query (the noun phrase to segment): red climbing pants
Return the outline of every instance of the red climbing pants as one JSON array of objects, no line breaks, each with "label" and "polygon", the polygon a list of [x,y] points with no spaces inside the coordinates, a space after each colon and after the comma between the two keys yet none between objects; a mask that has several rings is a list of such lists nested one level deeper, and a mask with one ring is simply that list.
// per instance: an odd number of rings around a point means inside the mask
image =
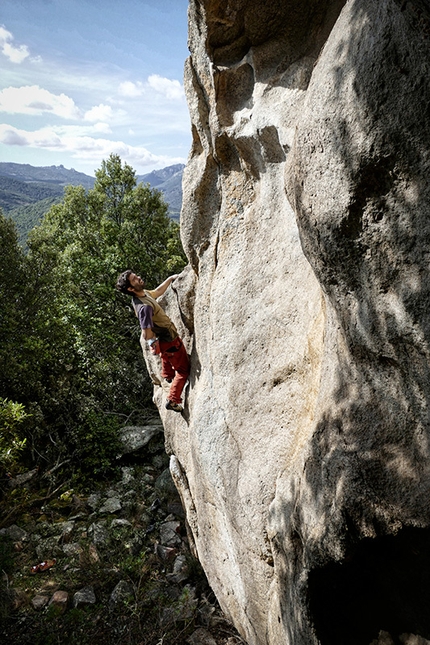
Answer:
[{"label": "red climbing pants", "polygon": [[187,353],[181,339],[178,336],[175,340],[168,342],[160,341],[160,356],[162,363],[161,377],[172,381],[168,397],[170,401],[180,404],[182,402],[181,395],[184,387],[189,375],[189,361]]}]

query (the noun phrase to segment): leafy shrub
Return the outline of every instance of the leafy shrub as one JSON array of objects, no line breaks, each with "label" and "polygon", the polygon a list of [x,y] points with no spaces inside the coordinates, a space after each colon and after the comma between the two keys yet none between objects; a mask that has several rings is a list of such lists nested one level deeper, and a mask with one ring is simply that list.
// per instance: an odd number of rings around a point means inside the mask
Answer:
[{"label": "leafy shrub", "polygon": [[17,466],[17,460],[26,443],[26,438],[22,439],[19,434],[19,428],[22,423],[29,415],[26,413],[23,405],[18,403],[13,402],[5,398],[0,398],[0,469],[15,469]]},{"label": "leafy shrub", "polygon": [[73,432],[72,441],[75,445],[76,455],[81,475],[101,477],[112,475],[116,469],[116,462],[121,446],[119,434],[121,424],[116,417],[112,417],[95,411],[90,411],[83,422],[75,428]]}]

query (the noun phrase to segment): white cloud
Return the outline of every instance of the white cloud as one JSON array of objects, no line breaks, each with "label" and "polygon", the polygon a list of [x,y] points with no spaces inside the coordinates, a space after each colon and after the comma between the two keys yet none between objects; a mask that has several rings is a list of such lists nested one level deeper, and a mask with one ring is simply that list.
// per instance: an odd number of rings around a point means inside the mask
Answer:
[{"label": "white cloud", "polygon": [[132,98],[140,96],[144,93],[144,85],[140,82],[134,83],[130,81],[125,81],[127,82],[123,82],[119,85],[118,92],[120,96]]},{"label": "white cloud", "polygon": [[103,121],[104,122],[109,121],[113,115],[112,109],[109,105],[99,104],[101,105],[95,106],[85,113],[84,118],[86,121],[97,122]]},{"label": "white cloud", "polygon": [[14,128],[6,126],[0,125],[0,142],[6,145],[19,146],[28,146],[28,141],[26,136],[21,134]]},{"label": "white cloud", "polygon": [[0,26],[0,47],[2,54],[8,58],[12,63],[21,64],[30,54],[27,45],[21,45],[17,47],[12,44],[14,37],[4,26]]},{"label": "white cloud", "polygon": [[149,76],[145,84],[139,81],[135,83],[130,81],[126,81],[121,83],[118,88],[118,95],[128,98],[136,98],[154,91],[169,100],[182,100],[184,97],[184,88],[178,80],[173,80],[154,74]]},{"label": "white cloud", "polygon": [[154,90],[158,93],[164,95],[167,99],[172,100],[179,100],[184,98],[184,88],[178,80],[171,80],[155,74],[148,77],[148,85]]},{"label": "white cloud", "polygon": [[59,150],[65,153],[70,153],[74,158],[84,161],[91,160],[98,164],[112,153],[119,154],[124,160],[142,167],[143,166],[160,164],[169,165],[176,163],[185,163],[184,158],[172,158],[165,156],[155,155],[142,146],[132,146],[121,141],[113,141],[103,138],[96,138],[84,134],[85,128],[63,126],[62,128],[44,128],[34,132],[24,131],[5,124],[0,124],[0,143],[13,146],[24,146],[52,151]]},{"label": "white cloud", "polygon": [[100,122],[94,124],[93,129],[94,132],[102,133],[106,134],[110,134],[112,131],[108,123]]},{"label": "white cloud", "polygon": [[53,115],[69,120],[90,122],[94,124],[91,128],[95,128],[100,132],[110,133],[109,123],[116,115],[120,119],[123,115],[123,110],[118,110],[114,113],[111,106],[102,104],[93,107],[84,113],[75,103],[73,99],[63,93],[58,95],[52,93],[38,86],[7,87],[0,92],[0,112],[6,112],[10,114],[20,114],[36,116]]},{"label": "white cloud", "polygon": [[50,131],[61,137],[81,137],[96,134],[111,134],[111,129],[108,123],[99,122],[94,124],[88,125],[57,125],[43,128],[39,130],[44,132],[49,130]]},{"label": "white cloud", "polygon": [[31,86],[13,87],[8,87],[0,91],[0,111],[6,112],[14,114],[41,115],[46,112],[67,119],[72,119],[76,120],[81,118],[81,112],[75,104],[73,99],[64,94],[56,95],[36,85]]}]

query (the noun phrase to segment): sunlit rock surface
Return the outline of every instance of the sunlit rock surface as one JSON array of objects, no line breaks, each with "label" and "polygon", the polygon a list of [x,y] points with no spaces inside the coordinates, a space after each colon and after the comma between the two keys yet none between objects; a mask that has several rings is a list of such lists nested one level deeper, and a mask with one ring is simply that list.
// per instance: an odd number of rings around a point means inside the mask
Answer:
[{"label": "sunlit rock surface", "polygon": [[[430,638],[430,462],[429,458],[430,224],[429,174],[430,152],[430,14],[428,1],[374,0],[332,1],[190,0],[190,56],[185,69],[185,83],[192,122],[193,144],[183,181],[182,240],[191,264],[167,295],[165,306],[180,328],[193,362],[183,415],[164,411],[165,386],[155,386],[155,398],[163,418],[172,473],[186,507],[190,539],[225,613],[250,645],[367,645],[371,643],[423,643]],[[155,358],[150,360],[155,382],[161,383]]]}]

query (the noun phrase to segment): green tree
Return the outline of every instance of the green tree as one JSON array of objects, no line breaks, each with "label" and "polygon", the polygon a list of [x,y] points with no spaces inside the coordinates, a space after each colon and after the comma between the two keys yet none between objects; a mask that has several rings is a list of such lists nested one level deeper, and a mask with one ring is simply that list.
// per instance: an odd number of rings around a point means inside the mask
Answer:
[{"label": "green tree", "polygon": [[66,325],[61,316],[60,305],[57,293],[61,293],[61,285],[56,278],[60,255],[54,245],[45,247],[45,253],[38,256],[26,256],[19,245],[14,223],[0,214],[0,369],[0,397],[24,406],[27,416],[24,427],[20,428],[22,439],[26,439],[26,450],[23,457],[33,460],[41,458],[48,463],[54,444],[46,452],[45,439],[49,436],[51,427],[61,426],[67,412],[65,405],[70,387],[69,369],[73,361],[73,352],[68,354],[68,341]]},{"label": "green tree", "polygon": [[12,220],[4,217],[0,210],[0,340],[0,377],[4,384],[14,373],[19,367],[19,362],[16,350],[19,346],[22,335],[22,326],[20,300],[21,287],[24,277],[24,255],[18,244],[16,228]]}]

